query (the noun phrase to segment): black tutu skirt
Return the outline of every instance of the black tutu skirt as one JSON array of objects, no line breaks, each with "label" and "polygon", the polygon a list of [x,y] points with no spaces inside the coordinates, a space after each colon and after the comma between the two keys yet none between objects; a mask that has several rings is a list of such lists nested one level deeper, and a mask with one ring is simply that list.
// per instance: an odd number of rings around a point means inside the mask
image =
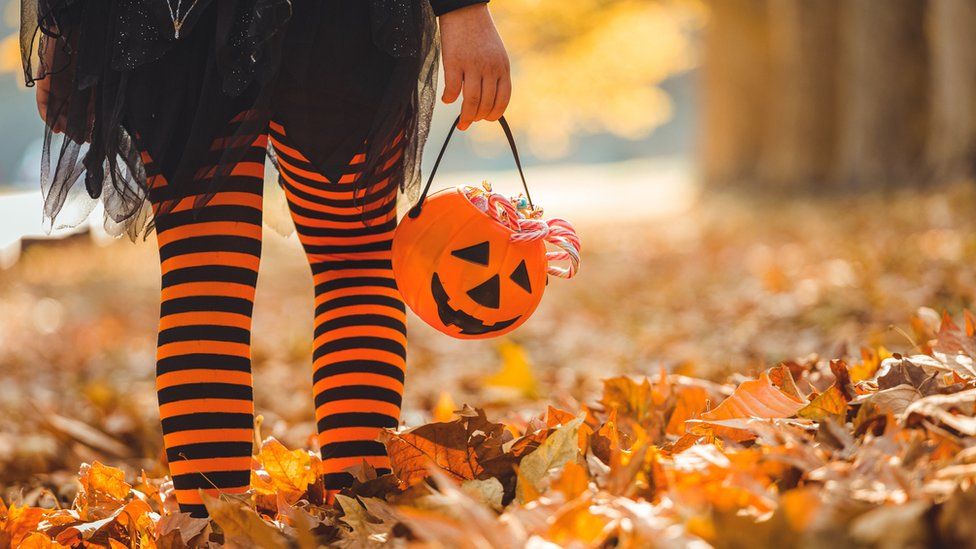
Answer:
[{"label": "black tutu skirt", "polygon": [[[22,0],[21,46],[27,85],[46,78],[38,102],[46,122],[41,173],[45,218],[54,228],[79,225],[101,201],[110,233],[136,235],[153,224],[142,152],[148,154],[170,185],[205,185],[194,192],[198,205],[205,204],[272,119],[286,127],[290,138],[326,177],[337,178],[355,154],[366,152],[366,165],[358,184],[367,186],[377,182],[385,150],[395,141],[405,144],[404,159],[392,175],[408,193],[418,186],[421,151],[428,132],[436,85],[437,56],[436,21],[428,3],[406,0]],[[221,159],[211,175],[201,181],[197,176],[207,152],[216,138],[224,138]]]}]

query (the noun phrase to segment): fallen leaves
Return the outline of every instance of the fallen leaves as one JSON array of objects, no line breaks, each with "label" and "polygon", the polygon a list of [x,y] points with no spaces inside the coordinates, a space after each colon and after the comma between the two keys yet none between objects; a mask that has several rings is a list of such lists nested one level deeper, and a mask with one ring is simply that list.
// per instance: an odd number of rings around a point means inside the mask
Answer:
[{"label": "fallen leaves", "polygon": [[737,377],[734,383],[719,384],[661,371],[649,377],[616,377],[605,380],[598,404],[546,408],[533,416],[494,420],[483,410],[463,405],[459,411],[448,396],[434,406],[436,422],[382,433],[394,473],[380,476],[368,465],[359,472],[355,484],[327,504],[321,481],[321,460],[307,449],[290,449],[274,438],[265,439],[253,461],[252,491],[241,495],[202,496],[212,521],[172,512],[171,484],[142,475],[135,477],[97,461],[81,466],[72,508],[60,509],[20,504],[0,505],[0,545],[34,548],[67,547],[197,548],[221,544],[234,547],[375,547],[416,542],[451,547],[594,546],[636,547],[846,545],[899,546],[971,541],[972,530],[965,517],[976,499],[976,381],[962,368],[971,358],[973,320],[966,316],[965,329],[930,327],[929,354],[906,356],[879,351],[862,352],[859,360],[822,360],[814,356],[769,368],[754,378]]},{"label": "fallen leaves", "polygon": [[243,502],[228,498],[216,498],[203,493],[202,497],[213,522],[219,525],[224,535],[224,541],[235,546],[246,547],[279,547],[287,545],[286,540],[279,530],[266,522],[252,509],[246,506]]},{"label": "fallen leaves", "polygon": [[905,421],[909,424],[913,424],[919,421],[927,421],[961,436],[976,437],[976,388],[957,393],[945,395],[933,395],[915,401],[908,405],[904,412]]}]

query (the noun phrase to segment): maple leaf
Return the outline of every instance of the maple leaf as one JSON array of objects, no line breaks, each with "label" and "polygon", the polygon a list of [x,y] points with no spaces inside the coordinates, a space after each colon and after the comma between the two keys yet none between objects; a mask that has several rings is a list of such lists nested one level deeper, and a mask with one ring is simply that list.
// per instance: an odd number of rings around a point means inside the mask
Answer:
[{"label": "maple leaf", "polygon": [[270,437],[263,442],[257,459],[263,470],[268,476],[268,480],[260,479],[258,484],[264,493],[284,493],[291,504],[297,501],[305,492],[310,484],[316,481],[316,470],[313,466],[312,459],[308,451],[301,449],[289,450],[275,438]]},{"label": "maple leaf", "polygon": [[567,423],[576,419],[576,415],[564,410],[561,410],[549,405],[546,412],[546,425],[550,428],[554,428]]},{"label": "maple leaf", "polygon": [[287,545],[286,539],[280,531],[266,522],[256,513],[238,501],[232,499],[216,498],[201,490],[201,497],[213,522],[219,525],[224,534],[226,541],[231,542],[243,547],[281,547]]},{"label": "maple leaf", "polygon": [[714,506],[719,509],[749,511],[758,516],[769,511],[775,507],[776,502],[770,489],[771,482],[758,466],[760,453],[755,448],[727,454],[712,444],[694,445],[664,462],[664,469],[668,482],[669,494],[680,499],[693,508],[703,508],[707,506]]},{"label": "maple leaf", "polygon": [[74,506],[81,512],[83,517],[97,518],[102,515],[113,512],[119,508],[130,493],[131,487],[125,480],[125,473],[118,468],[106,466],[98,461],[94,461],[90,464],[82,464],[79,474],[79,481],[81,485],[81,491],[76,498]]},{"label": "maple leaf", "polygon": [[151,512],[149,505],[138,499],[134,499],[117,508],[111,515],[101,519],[72,525],[60,531],[56,537],[57,541],[65,545],[73,546],[85,540],[89,540],[106,530],[111,528],[118,522],[124,524],[129,522],[136,523],[139,517]]},{"label": "maple leaf", "polygon": [[800,395],[786,366],[777,366],[761,373],[758,379],[743,381],[731,394],[715,408],[702,414],[700,420],[686,420],[690,432],[700,436],[717,436],[740,442],[756,437],[750,426],[749,418],[780,420],[792,417],[808,404]]},{"label": "maple leaf", "polygon": [[892,355],[883,345],[877,348],[865,347],[861,347],[861,362],[850,367],[850,375],[852,382],[857,382],[869,380],[873,378],[877,372],[883,360],[891,357]]},{"label": "maple leaf", "polygon": [[438,491],[423,500],[423,506],[397,506],[396,513],[417,537],[431,545],[444,547],[525,547],[528,541],[526,530],[519,522],[517,517],[510,517],[506,520],[499,520],[494,511],[481,503],[438,469],[432,469],[430,474]]},{"label": "maple leaf", "polygon": [[861,395],[854,399],[851,403],[860,406],[855,421],[855,430],[858,430],[858,425],[878,416],[901,416],[910,404],[923,396],[914,386],[907,384],[901,384],[896,386],[865,395]]},{"label": "maple leaf", "polygon": [[488,421],[483,410],[476,410],[474,416],[465,415],[452,422],[431,423],[401,432],[383,431],[380,436],[387,448],[394,473],[406,485],[412,485],[430,476],[428,466],[432,463],[458,480],[473,480],[486,474],[485,463],[503,455],[502,445],[505,441],[506,431],[504,425]]}]

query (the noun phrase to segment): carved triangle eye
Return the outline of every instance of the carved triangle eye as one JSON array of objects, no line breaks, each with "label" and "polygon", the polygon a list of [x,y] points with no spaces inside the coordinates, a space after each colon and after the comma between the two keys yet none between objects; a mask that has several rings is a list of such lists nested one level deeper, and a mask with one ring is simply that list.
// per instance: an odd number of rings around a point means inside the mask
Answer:
[{"label": "carved triangle eye", "polygon": [[532,290],[526,264],[523,259],[516,268],[510,275],[510,279],[527,292],[531,294]]},{"label": "carved triangle eye", "polygon": [[478,286],[468,291],[467,295],[478,304],[489,308],[498,309],[500,304],[500,280],[497,274]]},{"label": "carved triangle eye", "polygon": [[488,266],[489,262],[490,246],[488,241],[450,252],[452,255],[466,261],[484,266]]}]

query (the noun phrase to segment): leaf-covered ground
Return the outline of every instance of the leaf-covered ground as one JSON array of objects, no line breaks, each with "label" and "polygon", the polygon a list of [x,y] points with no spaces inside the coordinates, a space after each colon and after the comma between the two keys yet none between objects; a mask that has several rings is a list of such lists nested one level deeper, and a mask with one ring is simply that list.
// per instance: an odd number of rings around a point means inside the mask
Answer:
[{"label": "leaf-covered ground", "polygon": [[310,398],[310,380],[311,288],[300,251],[274,234],[268,234],[257,303],[254,365],[261,434],[249,498],[209,500],[213,523],[174,513],[160,453],[152,369],[158,268],[152,244],[96,246],[85,239],[28,247],[20,264],[0,273],[0,546],[184,547],[224,542],[235,546],[410,544],[481,547],[554,546],[856,546],[967,545],[976,538],[971,510],[976,503],[976,341],[970,307],[976,291],[976,236],[968,186],[930,192],[881,196],[759,200],[727,195],[710,197],[680,216],[643,223],[583,223],[584,266],[577,280],[552,283],[537,315],[508,341],[475,343],[449,341],[413,321],[404,430],[385,435],[397,475],[381,478],[362,470],[360,484],[327,505],[318,481]]}]

